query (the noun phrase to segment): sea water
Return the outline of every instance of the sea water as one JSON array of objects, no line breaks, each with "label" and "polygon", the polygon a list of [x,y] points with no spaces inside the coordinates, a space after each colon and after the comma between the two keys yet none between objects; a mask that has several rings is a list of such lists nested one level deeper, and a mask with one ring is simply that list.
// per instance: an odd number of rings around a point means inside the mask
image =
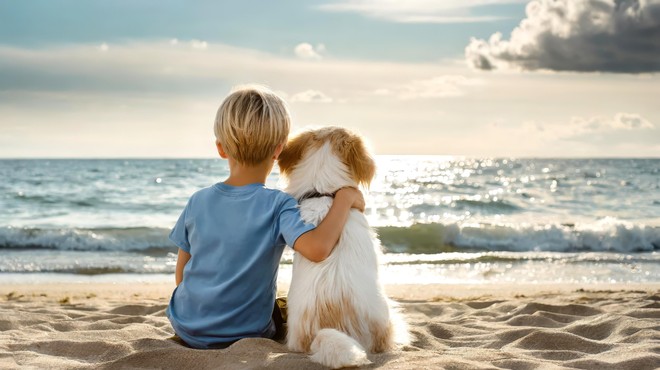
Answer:
[{"label": "sea water", "polygon": [[[559,283],[660,282],[660,159],[539,159],[396,156],[377,156],[377,176],[365,194],[367,203],[366,216],[378,235],[383,252],[381,277],[385,283],[496,283],[500,282]],[[7,282],[82,281],[171,281],[178,251],[167,236],[191,194],[197,190],[223,180],[229,175],[226,162],[219,159],[156,159],[150,160],[106,159],[33,159],[27,160],[0,160],[0,280]],[[290,279],[293,254],[288,248],[281,261],[280,280]],[[267,187],[282,187],[276,170],[267,180]]]}]

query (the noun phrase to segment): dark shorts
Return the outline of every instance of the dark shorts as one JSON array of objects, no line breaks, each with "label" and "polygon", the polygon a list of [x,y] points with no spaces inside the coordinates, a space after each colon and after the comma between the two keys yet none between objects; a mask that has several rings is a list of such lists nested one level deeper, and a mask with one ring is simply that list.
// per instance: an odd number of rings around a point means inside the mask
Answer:
[{"label": "dark shorts", "polygon": [[[272,321],[274,325],[275,331],[274,335],[269,338],[281,342],[286,338],[287,326],[286,328],[287,316],[287,297],[280,297],[276,299],[272,314]],[[228,347],[237,341],[218,343],[209,346],[210,349],[223,349]],[[176,334],[168,339],[170,339],[186,347],[193,348],[189,345],[181,338]]]}]

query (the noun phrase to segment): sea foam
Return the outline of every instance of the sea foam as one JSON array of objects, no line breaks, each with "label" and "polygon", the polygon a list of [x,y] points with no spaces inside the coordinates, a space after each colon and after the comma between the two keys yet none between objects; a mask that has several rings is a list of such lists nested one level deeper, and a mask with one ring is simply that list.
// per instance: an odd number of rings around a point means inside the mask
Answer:
[{"label": "sea foam", "polygon": [[[660,251],[660,227],[635,224],[611,218],[606,218],[593,223],[575,224],[502,224],[461,222],[442,224],[415,224],[405,227],[383,227],[375,228],[386,253],[430,253],[467,251],[533,251],[578,252],[597,251],[630,253]],[[30,228],[0,227],[0,249],[50,249],[80,251],[129,251],[149,254],[175,252],[177,247],[166,238],[170,229],[141,227],[131,228],[94,228],[90,229],[72,228]]]}]

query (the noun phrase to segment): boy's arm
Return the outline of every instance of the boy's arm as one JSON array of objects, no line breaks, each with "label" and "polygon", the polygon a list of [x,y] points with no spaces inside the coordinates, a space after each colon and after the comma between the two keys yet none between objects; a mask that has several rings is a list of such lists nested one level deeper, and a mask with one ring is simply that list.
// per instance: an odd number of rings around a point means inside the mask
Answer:
[{"label": "boy's arm", "polygon": [[177,286],[182,282],[183,278],[183,271],[185,266],[191,257],[191,255],[183,250],[179,248],[178,253],[175,275],[175,281]]},{"label": "boy's arm", "polygon": [[303,256],[313,262],[320,262],[326,259],[330,254],[338,241],[349,214],[350,208],[354,208],[364,211],[365,203],[361,192],[354,188],[341,188],[335,195],[332,206],[326,216],[316,228],[301,235],[295,242],[293,248]]}]

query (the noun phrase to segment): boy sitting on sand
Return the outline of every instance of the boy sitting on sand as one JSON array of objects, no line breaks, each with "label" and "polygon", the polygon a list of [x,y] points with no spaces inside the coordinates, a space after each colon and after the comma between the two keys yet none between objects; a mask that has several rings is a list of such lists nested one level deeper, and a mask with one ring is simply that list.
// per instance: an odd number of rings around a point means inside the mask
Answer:
[{"label": "boy sitting on sand", "polygon": [[350,188],[341,189],[336,194],[332,207],[324,220],[315,228],[301,220],[296,200],[282,191],[266,188],[264,184],[286,142],[290,127],[290,118],[284,101],[267,88],[251,86],[235,90],[224,100],[217,113],[214,128],[218,153],[224,159],[228,160],[230,175],[225,181],[200,190],[192,195],[169,237],[179,247],[176,269],[176,286],[166,312],[177,336],[192,348],[223,348],[242,338],[253,337],[273,338],[277,333],[273,318],[278,266],[285,245],[291,246],[309,260],[322,261],[329,255],[338,240],[351,208],[364,209],[364,200],[360,191]]}]

